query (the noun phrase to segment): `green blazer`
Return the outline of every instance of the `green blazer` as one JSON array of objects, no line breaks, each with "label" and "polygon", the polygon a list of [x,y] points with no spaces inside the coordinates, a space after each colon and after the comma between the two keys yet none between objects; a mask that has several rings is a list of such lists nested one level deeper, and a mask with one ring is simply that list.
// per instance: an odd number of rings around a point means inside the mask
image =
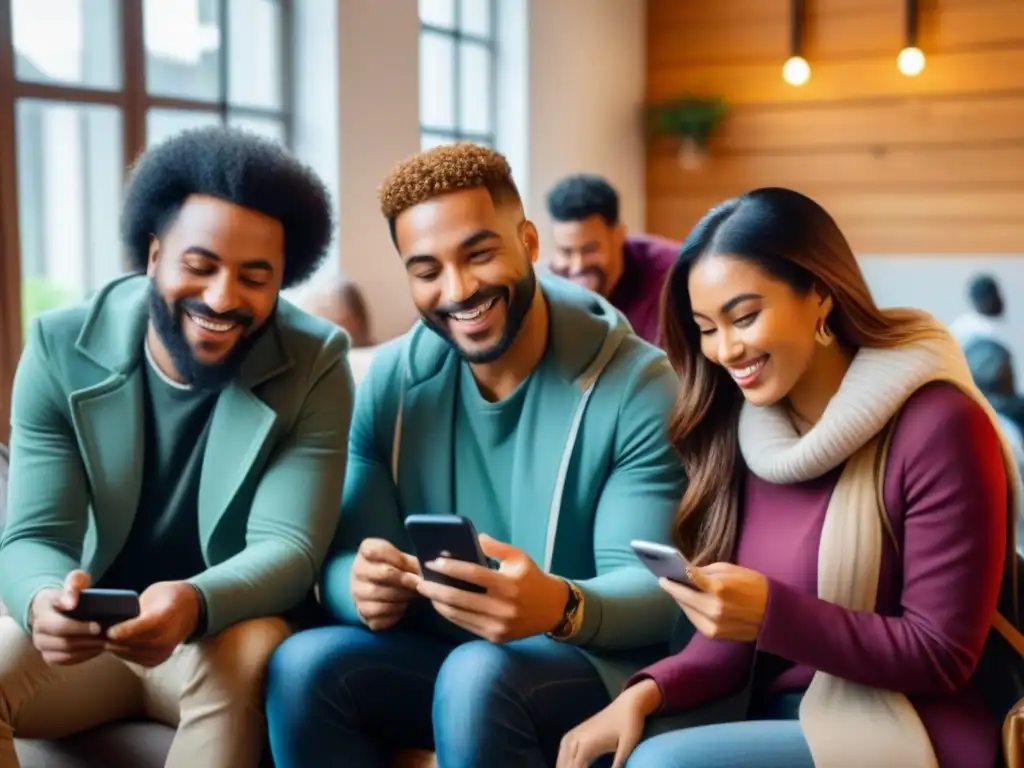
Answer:
[{"label": "green blazer", "polygon": [[[573,580],[585,595],[584,623],[573,642],[584,650],[614,694],[628,675],[665,655],[678,610],[630,549],[632,538],[670,543],[673,515],[684,490],[684,474],[666,430],[679,384],[663,352],[637,337],[617,310],[600,297],[559,278],[544,277],[540,284],[550,307],[551,326],[548,352],[557,362],[557,372],[533,383],[518,428],[529,430],[529,439],[520,439],[512,470],[511,505],[513,512],[511,544],[525,551],[545,570]],[[454,507],[451,467],[457,378],[461,359],[445,341],[420,323],[402,338],[381,347],[357,393],[350,445],[350,464],[336,541],[323,573],[320,595],[325,607],[342,622],[360,622],[349,591],[349,577],[356,550],[364,537],[381,537],[410,552],[402,520],[411,513],[448,514]]]},{"label": "green blazer", "polygon": [[[198,503],[200,542],[207,569],[191,580],[206,598],[209,634],[245,619],[282,613],[301,603],[313,587],[336,526],[345,471],[354,386],[346,358],[347,336],[326,322],[309,316],[282,299],[271,326],[248,355],[238,379],[221,392],[215,405],[202,469]],[[130,276],[113,281],[85,305],[42,315],[34,321],[14,382],[8,520],[0,541],[0,596],[14,617],[25,627],[32,598],[40,589],[61,584],[68,572],[81,567],[97,581],[117,557],[130,531],[140,498],[143,464],[143,344],[148,322],[148,277]]]}]

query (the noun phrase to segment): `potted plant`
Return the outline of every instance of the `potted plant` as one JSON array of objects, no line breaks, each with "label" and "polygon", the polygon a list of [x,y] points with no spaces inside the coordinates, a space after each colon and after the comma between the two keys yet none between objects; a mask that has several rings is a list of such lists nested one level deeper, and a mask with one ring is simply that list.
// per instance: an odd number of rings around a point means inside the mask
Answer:
[{"label": "potted plant", "polygon": [[687,96],[667,102],[650,106],[648,117],[653,132],[679,137],[678,159],[684,169],[691,170],[701,167],[707,155],[708,143],[710,136],[726,116],[728,111],[723,99],[707,97]]}]

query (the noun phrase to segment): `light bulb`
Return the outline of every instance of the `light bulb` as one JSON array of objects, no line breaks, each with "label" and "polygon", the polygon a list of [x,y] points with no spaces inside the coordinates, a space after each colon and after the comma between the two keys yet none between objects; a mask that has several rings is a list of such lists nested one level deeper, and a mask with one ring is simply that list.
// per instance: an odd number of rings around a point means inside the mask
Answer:
[{"label": "light bulb", "polygon": [[898,56],[897,63],[899,71],[906,76],[910,77],[915,76],[921,73],[925,66],[925,57],[922,51],[916,47],[907,47],[902,49]]},{"label": "light bulb", "polygon": [[800,56],[793,56],[786,61],[783,68],[783,79],[789,84],[793,86],[800,86],[806,83],[810,76],[810,67],[806,60]]}]

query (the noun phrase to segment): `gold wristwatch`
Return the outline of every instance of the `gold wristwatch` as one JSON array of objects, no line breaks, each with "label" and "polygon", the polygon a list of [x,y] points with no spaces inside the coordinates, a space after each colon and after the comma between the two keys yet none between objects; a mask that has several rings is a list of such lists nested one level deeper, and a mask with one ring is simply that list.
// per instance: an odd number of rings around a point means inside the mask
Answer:
[{"label": "gold wristwatch", "polygon": [[577,634],[583,624],[584,608],[584,597],[582,591],[569,580],[565,579],[569,594],[566,602],[561,621],[555,629],[547,634],[553,639],[563,641],[568,640]]}]

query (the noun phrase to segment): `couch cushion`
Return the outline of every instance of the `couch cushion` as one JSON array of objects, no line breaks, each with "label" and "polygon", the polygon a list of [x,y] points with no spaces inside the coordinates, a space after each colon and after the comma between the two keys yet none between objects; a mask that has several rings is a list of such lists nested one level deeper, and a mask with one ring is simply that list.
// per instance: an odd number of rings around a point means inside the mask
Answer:
[{"label": "couch cushion", "polygon": [[159,724],[147,722],[123,722],[99,728],[58,741],[15,740],[16,752],[23,768],[162,768],[175,733],[173,729]]}]

